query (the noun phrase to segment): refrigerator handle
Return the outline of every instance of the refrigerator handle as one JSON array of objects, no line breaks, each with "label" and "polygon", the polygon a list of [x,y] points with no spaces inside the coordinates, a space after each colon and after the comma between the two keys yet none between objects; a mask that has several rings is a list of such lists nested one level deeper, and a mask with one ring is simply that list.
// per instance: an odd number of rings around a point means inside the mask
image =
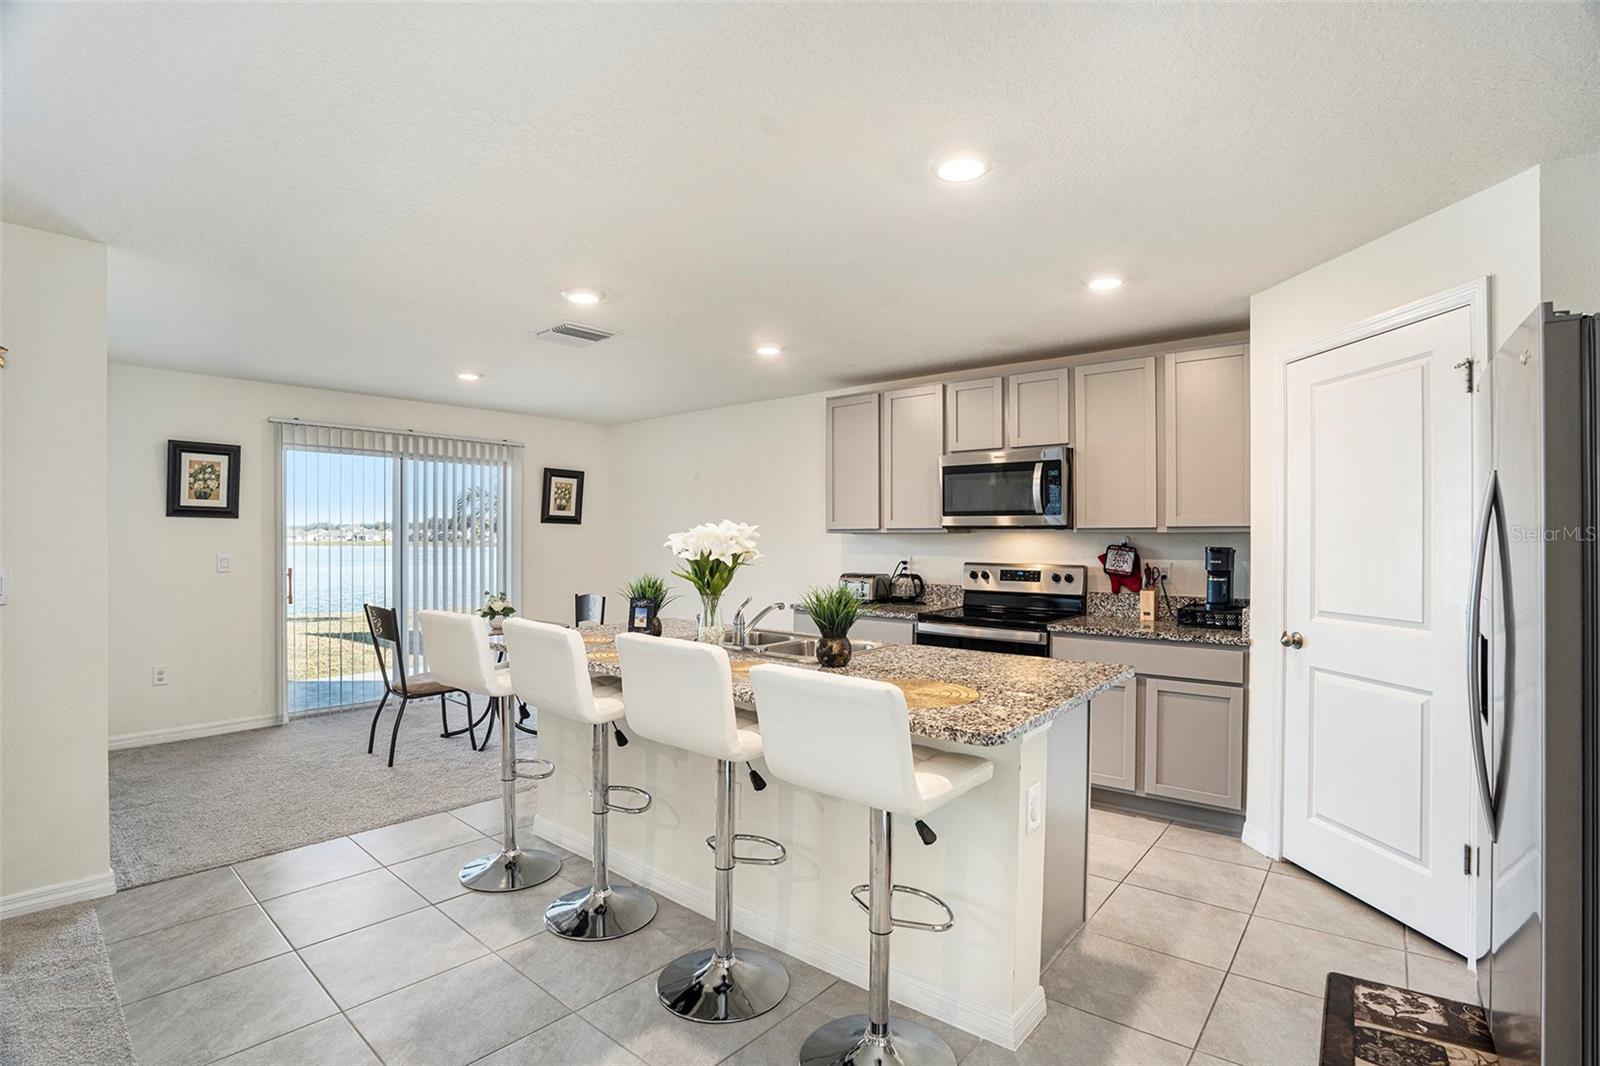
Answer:
[{"label": "refrigerator handle", "polygon": [[[1482,616],[1482,596],[1490,526],[1498,517],[1500,498],[1497,472],[1492,471],[1478,519],[1474,545],[1468,621],[1468,716],[1479,796],[1488,822],[1491,843],[1498,840],[1498,804],[1490,783],[1483,735],[1485,695],[1481,683],[1485,663],[1480,636]],[[1500,563],[1503,570],[1507,562],[1502,551]]]}]

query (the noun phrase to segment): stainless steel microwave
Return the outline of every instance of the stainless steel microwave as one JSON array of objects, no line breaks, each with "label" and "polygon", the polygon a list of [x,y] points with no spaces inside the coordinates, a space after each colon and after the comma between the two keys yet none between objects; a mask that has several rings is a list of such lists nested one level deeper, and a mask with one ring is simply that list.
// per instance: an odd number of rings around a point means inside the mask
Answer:
[{"label": "stainless steel microwave", "polygon": [[946,528],[999,527],[1071,527],[1071,447],[1061,446],[950,454],[941,458],[942,525]]}]

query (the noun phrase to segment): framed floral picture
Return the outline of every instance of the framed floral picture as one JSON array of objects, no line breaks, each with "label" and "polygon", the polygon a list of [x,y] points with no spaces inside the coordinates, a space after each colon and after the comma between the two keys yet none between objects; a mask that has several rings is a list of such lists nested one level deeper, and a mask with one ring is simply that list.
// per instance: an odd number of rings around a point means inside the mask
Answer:
[{"label": "framed floral picture", "polygon": [[169,439],[167,454],[167,516],[231,518],[239,518],[241,446]]},{"label": "framed floral picture", "polygon": [[582,517],[584,471],[544,468],[543,479],[541,522],[579,524]]}]

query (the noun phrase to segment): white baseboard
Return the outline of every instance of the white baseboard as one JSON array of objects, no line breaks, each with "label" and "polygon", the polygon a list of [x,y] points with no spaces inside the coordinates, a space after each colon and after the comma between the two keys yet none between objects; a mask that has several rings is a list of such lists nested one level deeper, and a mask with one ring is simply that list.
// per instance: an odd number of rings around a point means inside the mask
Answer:
[{"label": "white baseboard", "polygon": [[[1013,1051],[1017,1048],[1043,1019],[1047,1007],[1043,987],[1037,985],[1023,1005],[1013,1013],[989,1009],[951,997],[937,985],[913,975],[891,969],[892,994],[896,1001]],[[830,943],[776,923],[770,915],[734,905],[735,930],[862,988],[868,984],[867,933],[863,923],[860,952],[846,951]],[[709,918],[715,916],[715,894],[612,850],[608,854],[608,865],[625,878]],[[579,855],[589,855],[592,845],[589,833],[556,824],[542,816],[535,816],[533,833]]]},{"label": "white baseboard", "polygon": [[114,875],[109,868],[103,873],[0,897],[0,920],[44,910],[65,904],[94,899],[113,894],[116,890]]},{"label": "white baseboard", "polygon": [[112,736],[109,741],[109,750],[117,750],[166,743],[183,740],[261,728],[277,725],[278,720],[275,714],[223,720],[195,726],[162,729]]},{"label": "white baseboard", "polygon": [[1265,829],[1256,824],[1247,822],[1241,832],[1241,842],[1269,858],[1276,860],[1278,857],[1271,847],[1269,834]]}]

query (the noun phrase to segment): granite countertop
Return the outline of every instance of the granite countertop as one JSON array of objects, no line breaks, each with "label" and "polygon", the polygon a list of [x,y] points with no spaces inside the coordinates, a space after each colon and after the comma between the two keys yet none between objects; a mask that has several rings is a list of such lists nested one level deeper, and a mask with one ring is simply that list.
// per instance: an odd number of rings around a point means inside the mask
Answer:
[{"label": "granite countertop", "polygon": [[[977,746],[998,746],[1017,740],[1066,711],[1085,705],[1090,698],[1135,676],[1131,668],[1113,663],[1074,661],[913,645],[886,644],[869,651],[857,651],[848,667],[830,672],[873,679],[920,678],[966,685],[979,692],[978,700],[964,705],[908,711],[913,736]],[[627,628],[619,624],[584,629],[589,655],[615,651],[614,642],[595,640],[602,634],[610,638]],[[689,639],[694,636],[694,623],[678,619],[663,619],[664,635]],[[621,676],[620,664],[606,657],[589,659],[591,676]],[[747,678],[735,675],[732,688],[736,701],[754,707],[754,691]],[[756,659],[819,670],[818,664],[764,658],[754,651],[729,651],[736,660]]]},{"label": "granite countertop", "polygon": [[[959,585],[929,583],[925,587],[922,600],[914,603],[879,601],[864,604],[859,611],[859,617],[869,618],[915,620],[918,614],[925,611],[940,610],[961,606],[962,591]],[[792,610],[806,614],[804,607],[798,604],[792,604]]]},{"label": "granite countertop", "polygon": [[1074,635],[1142,639],[1236,647],[1248,647],[1250,642],[1248,609],[1246,609],[1244,629],[1240,630],[1220,629],[1202,626],[1179,625],[1174,617],[1163,611],[1159,613],[1155,627],[1150,630],[1141,629],[1137,614],[1091,610],[1085,615],[1052,623],[1049,627],[1051,632]]}]

